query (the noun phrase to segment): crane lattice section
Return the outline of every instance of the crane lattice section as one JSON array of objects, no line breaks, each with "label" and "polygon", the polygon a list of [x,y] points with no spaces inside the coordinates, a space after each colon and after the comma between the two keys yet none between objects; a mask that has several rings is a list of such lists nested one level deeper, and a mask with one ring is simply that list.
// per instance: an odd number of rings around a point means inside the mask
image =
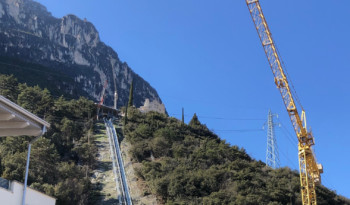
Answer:
[{"label": "crane lattice section", "polygon": [[301,185],[302,200],[303,204],[317,204],[316,199],[315,183],[320,183],[320,175],[323,171],[321,165],[317,165],[315,156],[312,147],[314,144],[314,138],[311,132],[307,132],[305,113],[303,109],[300,117],[296,104],[291,91],[291,88],[283,68],[281,60],[279,56],[269,28],[261,8],[259,0],[246,0],[247,5],[254,23],[267,58],[274,76],[274,80],[276,85],[279,90],[298,139],[300,179]]}]

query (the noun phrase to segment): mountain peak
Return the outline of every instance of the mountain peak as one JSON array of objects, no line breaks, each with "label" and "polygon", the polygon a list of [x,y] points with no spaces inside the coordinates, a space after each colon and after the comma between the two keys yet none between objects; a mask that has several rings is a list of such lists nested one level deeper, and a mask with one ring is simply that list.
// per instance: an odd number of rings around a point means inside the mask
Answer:
[{"label": "mountain peak", "polygon": [[[60,18],[56,18],[51,15],[44,6],[32,0],[0,0],[0,56],[16,58],[32,63],[40,64],[64,73],[74,80],[75,84],[67,87],[80,87],[84,92],[88,93],[90,98],[96,101],[100,100],[105,82],[107,82],[105,94],[105,102],[107,106],[113,106],[114,94],[117,90],[118,96],[118,107],[125,105],[128,100],[130,84],[134,79],[134,92],[135,106],[140,107],[149,102],[153,102],[161,107],[162,103],[155,89],[151,87],[149,83],[133,72],[129,66],[124,62],[120,61],[116,52],[101,41],[97,30],[93,24],[74,15],[70,14]],[[64,89],[66,87],[67,81],[56,87]],[[73,92],[70,89],[66,92]]]},{"label": "mountain peak", "polygon": [[17,23],[21,22],[21,20],[25,19],[31,16],[31,14],[49,16],[52,14],[51,13],[47,11],[47,8],[39,3],[32,0],[0,0],[0,17],[2,17],[2,15],[6,14],[10,16],[15,19]]},{"label": "mountain peak", "polygon": [[85,20],[83,20],[74,15],[70,14],[70,15],[65,16],[62,18],[60,31],[62,34],[66,34],[74,36],[80,43],[87,43],[87,44],[96,46],[98,42],[100,42],[98,31],[96,29],[93,24]]}]

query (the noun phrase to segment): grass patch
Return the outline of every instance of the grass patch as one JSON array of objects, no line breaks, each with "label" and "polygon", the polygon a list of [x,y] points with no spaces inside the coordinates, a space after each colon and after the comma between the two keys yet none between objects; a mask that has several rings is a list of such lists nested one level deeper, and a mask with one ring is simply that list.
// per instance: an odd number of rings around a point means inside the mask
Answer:
[{"label": "grass patch", "polygon": [[98,142],[105,141],[107,137],[106,134],[106,129],[104,123],[99,122],[94,125],[94,141],[100,141]]}]

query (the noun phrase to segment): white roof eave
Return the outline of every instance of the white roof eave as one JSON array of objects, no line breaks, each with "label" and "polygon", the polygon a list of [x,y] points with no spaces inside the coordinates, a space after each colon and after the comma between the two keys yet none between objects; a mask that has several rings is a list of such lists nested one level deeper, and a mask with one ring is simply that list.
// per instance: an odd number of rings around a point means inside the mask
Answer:
[{"label": "white roof eave", "polygon": [[44,127],[49,129],[50,124],[33,114],[21,107],[0,95],[0,136],[21,136],[25,135],[32,136],[37,136],[41,135],[45,131]]}]

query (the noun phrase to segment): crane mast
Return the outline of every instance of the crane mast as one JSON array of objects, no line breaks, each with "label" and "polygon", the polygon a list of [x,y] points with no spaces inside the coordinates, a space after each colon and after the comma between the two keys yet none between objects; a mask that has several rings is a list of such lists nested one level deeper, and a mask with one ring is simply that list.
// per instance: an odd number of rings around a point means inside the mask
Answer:
[{"label": "crane mast", "polygon": [[317,205],[316,196],[315,185],[321,182],[320,174],[323,173],[322,165],[318,165],[312,148],[314,144],[314,138],[312,132],[307,130],[306,123],[306,116],[303,108],[301,114],[298,111],[287,77],[282,65],[282,62],[279,56],[270,31],[260,5],[259,0],[246,0],[247,5],[254,23],[267,58],[274,76],[275,83],[280,92],[287,111],[298,139],[298,150],[300,178],[302,199],[303,205]]},{"label": "crane mast", "polygon": [[108,84],[108,83],[107,79],[104,84],[103,89],[101,95],[100,101],[97,107],[97,119],[99,119],[99,113],[100,109],[103,104],[104,101],[106,88]]}]

